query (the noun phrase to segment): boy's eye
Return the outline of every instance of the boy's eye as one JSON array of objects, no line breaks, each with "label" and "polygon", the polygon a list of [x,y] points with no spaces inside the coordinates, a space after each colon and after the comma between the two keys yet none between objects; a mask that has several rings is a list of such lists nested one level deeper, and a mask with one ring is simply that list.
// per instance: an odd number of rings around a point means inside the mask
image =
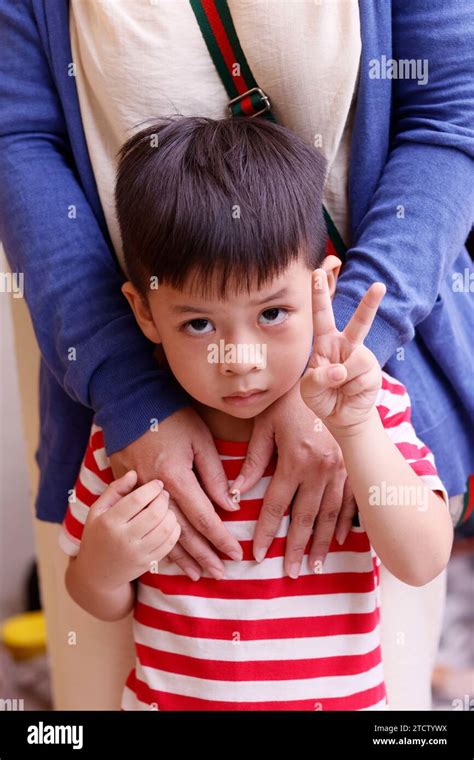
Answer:
[{"label": "boy's eye", "polygon": [[212,332],[212,323],[207,319],[200,319],[196,318],[187,322],[182,328],[191,335],[204,334],[208,333],[210,330],[206,329],[206,325],[210,327]]},{"label": "boy's eye", "polygon": [[279,324],[283,322],[287,316],[288,312],[287,309],[276,307],[264,310],[260,316],[265,318],[264,324]]}]

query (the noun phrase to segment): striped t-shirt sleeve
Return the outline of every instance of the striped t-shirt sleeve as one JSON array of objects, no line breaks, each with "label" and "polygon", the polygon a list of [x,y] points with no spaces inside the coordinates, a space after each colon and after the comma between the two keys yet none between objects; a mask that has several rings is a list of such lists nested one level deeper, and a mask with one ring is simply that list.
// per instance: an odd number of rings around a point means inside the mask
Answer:
[{"label": "striped t-shirt sleeve", "polygon": [[70,556],[74,556],[78,554],[83,531],[90,508],[107,487],[114,479],[110,463],[105,450],[103,431],[93,424],[87,448],[76,483],[75,487],[69,501],[64,519],[59,534],[59,543],[62,549]]},{"label": "striped t-shirt sleeve", "polygon": [[445,502],[449,510],[449,498],[445,487],[438,474],[433,453],[417,435],[411,420],[411,405],[409,396],[405,386],[384,372],[382,372],[382,385],[378,395],[376,405],[384,428],[391,439],[410,466],[419,477],[421,481],[420,486],[438,492]]}]

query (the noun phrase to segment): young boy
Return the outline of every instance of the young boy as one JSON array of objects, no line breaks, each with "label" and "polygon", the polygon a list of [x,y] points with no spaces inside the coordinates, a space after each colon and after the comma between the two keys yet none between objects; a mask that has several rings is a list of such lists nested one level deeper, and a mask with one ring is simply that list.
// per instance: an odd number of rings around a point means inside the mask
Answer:
[{"label": "young boy", "polygon": [[162,361],[177,378],[211,431],[230,484],[240,472],[255,417],[298,383],[305,403],[315,414],[315,436],[322,420],[341,448],[361,518],[342,546],[333,540],[324,565],[304,566],[297,580],[284,575],[285,542],[291,515],[290,505],[265,559],[257,564],[251,552],[253,534],[264,494],[275,468],[276,452],[262,480],[241,499],[234,512],[216,511],[243,548],[242,561],[225,560],[225,578],[202,577],[194,582],[178,566],[164,559],[179,539],[180,527],[161,480],[138,486],[134,470],[114,482],[101,431],[95,424],[76,486],[76,500],[68,506],[60,543],[71,558],[66,575],[67,590],[79,605],[102,620],[118,620],[134,609],[135,665],[123,690],[123,710],[295,710],[384,709],[386,701],[380,649],[378,571],[380,561],[400,580],[416,586],[428,583],[446,567],[452,545],[452,527],[445,490],[437,475],[432,454],[417,437],[410,421],[410,403],[403,385],[382,372],[375,357],[363,344],[384,292],[383,284],[372,284],[343,333],[336,330],[331,304],[340,263],[334,255],[325,255],[325,234],[321,209],[325,170],[323,156],[287,129],[260,119],[215,120],[195,117],[166,120],[133,136],[122,149],[116,188],[116,203],[129,279],[122,288],[144,334],[160,348]]}]

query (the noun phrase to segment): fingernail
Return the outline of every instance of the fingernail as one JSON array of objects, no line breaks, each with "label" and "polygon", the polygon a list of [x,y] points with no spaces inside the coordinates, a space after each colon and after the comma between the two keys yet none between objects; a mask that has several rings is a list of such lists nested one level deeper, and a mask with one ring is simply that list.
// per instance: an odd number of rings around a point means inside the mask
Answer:
[{"label": "fingernail", "polygon": [[239,499],[240,499],[240,495],[239,493],[239,497],[236,501],[233,497],[231,497],[227,496],[226,501],[232,511],[238,511],[240,508]]},{"label": "fingernail", "polygon": [[154,482],[160,487],[164,487],[164,483],[160,480],[155,480]]},{"label": "fingernail", "polygon": [[300,563],[295,562],[297,563],[293,563],[290,565],[288,575],[293,579],[297,579],[299,576],[300,567]]},{"label": "fingernail", "polygon": [[238,551],[239,550],[234,550],[230,552],[228,552],[228,556],[232,558],[233,560],[237,561],[241,561],[243,557],[243,553],[242,550]]},{"label": "fingernail", "polygon": [[231,484],[228,489],[231,491],[237,490],[241,490],[241,488],[244,482],[244,477],[240,474]]},{"label": "fingernail", "polygon": [[347,537],[347,535],[345,529],[337,529],[335,535],[336,540],[339,545],[343,545],[344,544]]},{"label": "fingernail", "polygon": [[323,565],[324,563],[325,557],[319,556],[318,555],[312,565],[313,573],[317,574],[322,572]]},{"label": "fingernail", "polygon": [[223,579],[224,575],[224,570],[221,569],[216,567],[209,567],[209,572],[212,576],[214,578],[217,580]]},{"label": "fingernail", "polygon": [[254,557],[255,559],[259,564],[265,557],[267,549],[260,547],[260,548],[254,550]]},{"label": "fingernail", "polygon": [[198,581],[201,577],[199,573],[193,568],[187,568],[186,571],[187,575],[194,581]]}]

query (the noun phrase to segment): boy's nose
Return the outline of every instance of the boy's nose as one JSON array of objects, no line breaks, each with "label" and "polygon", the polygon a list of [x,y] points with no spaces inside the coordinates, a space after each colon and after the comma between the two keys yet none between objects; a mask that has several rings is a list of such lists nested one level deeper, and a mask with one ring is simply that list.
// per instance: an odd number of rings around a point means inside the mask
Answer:
[{"label": "boy's nose", "polygon": [[262,369],[262,367],[259,363],[255,362],[237,362],[226,362],[220,365],[220,370],[222,374],[227,375],[234,374],[243,375],[247,374],[252,371]]},{"label": "boy's nose", "polygon": [[266,363],[266,354],[265,347],[257,343],[226,343],[225,348],[225,352],[220,356],[219,371],[224,375],[235,374],[244,375],[252,371],[265,369]]}]

